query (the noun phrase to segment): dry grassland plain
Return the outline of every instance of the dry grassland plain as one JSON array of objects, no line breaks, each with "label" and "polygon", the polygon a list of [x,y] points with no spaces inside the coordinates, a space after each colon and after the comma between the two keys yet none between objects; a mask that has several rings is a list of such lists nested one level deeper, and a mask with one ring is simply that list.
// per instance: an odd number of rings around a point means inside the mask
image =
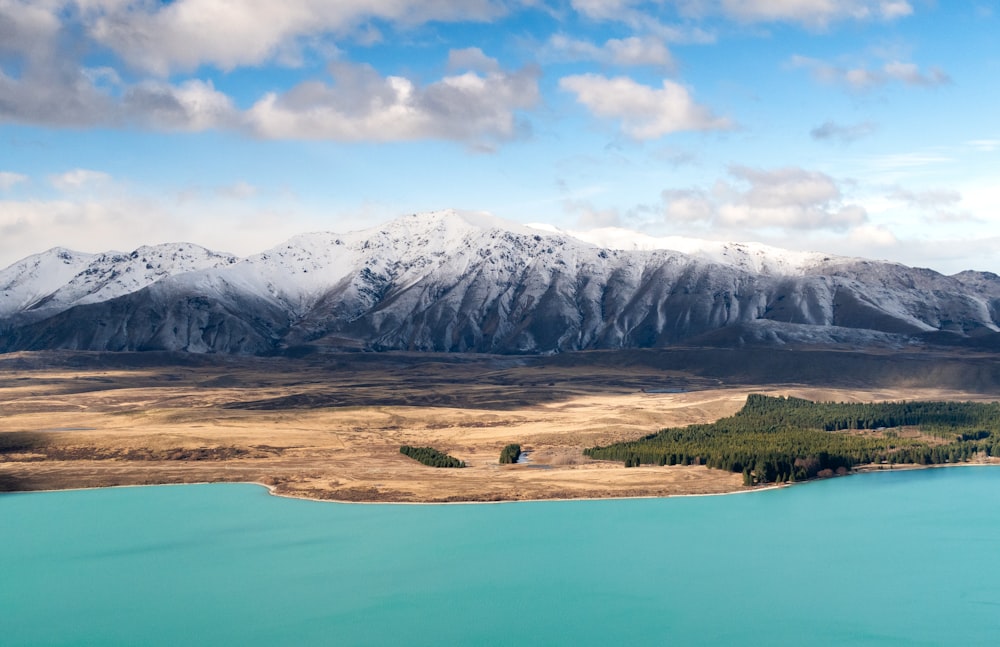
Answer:
[{"label": "dry grassland plain", "polygon": [[[831,386],[789,383],[749,383],[735,370],[708,375],[684,369],[685,359],[645,361],[641,355],[582,354],[571,359],[418,354],[342,354],[301,359],[204,357],[139,353],[127,354],[16,353],[0,357],[0,491],[31,490],[149,484],[230,481],[260,482],[282,495],[346,501],[385,502],[449,502],[715,494],[742,490],[741,476],[698,466],[645,466],[626,470],[620,463],[590,460],[581,454],[585,447],[638,437],[665,427],[713,421],[739,410],[749,392],[794,395],[816,400],[861,401],[916,399],[996,400],[989,384],[931,386],[908,383],[878,386],[847,379]],[[438,469],[424,466],[398,453],[400,445],[433,446],[467,462],[466,469]],[[501,448],[515,441],[528,452],[529,464],[498,465]]]}]

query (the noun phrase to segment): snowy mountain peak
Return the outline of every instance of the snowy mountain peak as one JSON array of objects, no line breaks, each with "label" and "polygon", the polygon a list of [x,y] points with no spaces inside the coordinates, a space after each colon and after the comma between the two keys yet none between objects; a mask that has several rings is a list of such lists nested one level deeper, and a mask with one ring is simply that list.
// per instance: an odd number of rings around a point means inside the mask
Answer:
[{"label": "snowy mountain peak", "polygon": [[1000,277],[977,272],[949,277],[896,264],[781,250],[755,243],[724,243],[677,237],[654,238],[612,228],[579,233],[517,225],[483,214],[450,210],[405,216],[381,226],[342,234],[323,232],[298,235],[268,250],[243,259],[183,243],[145,246],[128,253],[83,254],[57,249],[28,258],[0,272],[0,351],[42,348],[118,350],[155,348],[199,352],[269,353],[301,345],[340,348],[500,352],[505,353],[664,346],[679,343],[722,343],[897,344],[922,343],[930,335],[947,343],[1000,344]]},{"label": "snowy mountain peak", "polygon": [[[79,304],[100,302],[137,291],[164,278],[194,271],[234,264],[239,259],[233,255],[217,253],[191,243],[167,243],[140,247],[130,253],[111,251],[99,254],[84,254],[61,248],[50,250],[34,258],[43,257],[34,271],[17,279],[17,295],[12,289],[4,290],[0,316],[7,316],[21,310],[26,318],[37,319],[49,313],[58,312]],[[21,265],[15,263],[5,274]],[[0,286],[5,282],[0,277]]]},{"label": "snowy mountain peak", "polygon": [[58,247],[40,253],[27,257],[0,271],[0,318],[8,316],[21,310],[29,309],[50,294],[64,285],[87,266],[96,256]]},{"label": "snowy mountain peak", "polygon": [[817,252],[801,252],[778,248],[755,242],[742,243],[724,242],[680,236],[654,236],[618,227],[606,227],[583,231],[573,230],[561,230],[550,225],[533,224],[530,226],[540,230],[565,235],[602,248],[626,251],[651,251],[662,250],[673,251],[717,263],[731,266],[748,272],[772,275],[800,275],[823,262],[846,259]]},{"label": "snowy mountain peak", "polygon": [[489,213],[454,209],[447,209],[430,212],[411,214],[396,219],[385,225],[387,230],[401,229],[414,233],[434,233],[455,236],[464,236],[474,232],[505,231],[518,234],[527,235],[538,233],[529,227],[516,222],[497,217]]}]

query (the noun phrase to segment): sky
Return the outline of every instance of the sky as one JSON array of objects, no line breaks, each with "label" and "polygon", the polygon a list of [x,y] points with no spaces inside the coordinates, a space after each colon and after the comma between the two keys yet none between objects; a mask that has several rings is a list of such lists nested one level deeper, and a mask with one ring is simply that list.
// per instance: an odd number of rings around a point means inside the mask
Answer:
[{"label": "sky", "polygon": [[1000,0],[259,0],[0,0],[0,267],[55,246],[94,252],[181,240],[236,254],[256,253],[306,231],[352,231],[411,213],[450,208],[488,212],[501,218],[574,230],[619,227],[657,236],[685,236],[890,260],[950,274],[966,269],[1000,272]]}]

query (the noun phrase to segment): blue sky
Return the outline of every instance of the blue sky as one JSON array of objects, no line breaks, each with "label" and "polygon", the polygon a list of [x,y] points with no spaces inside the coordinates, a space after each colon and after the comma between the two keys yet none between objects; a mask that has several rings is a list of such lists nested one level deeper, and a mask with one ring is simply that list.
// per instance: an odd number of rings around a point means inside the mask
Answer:
[{"label": "blue sky", "polygon": [[446,208],[486,211],[513,221],[547,223],[572,230],[616,226],[651,234],[762,242],[784,247],[887,259],[950,273],[965,269],[1000,270],[1000,1],[886,0],[465,0],[257,0],[237,3],[220,0],[0,0],[0,266],[55,245],[96,252],[181,240],[242,254],[260,251],[302,231],[358,229],[407,213]]}]

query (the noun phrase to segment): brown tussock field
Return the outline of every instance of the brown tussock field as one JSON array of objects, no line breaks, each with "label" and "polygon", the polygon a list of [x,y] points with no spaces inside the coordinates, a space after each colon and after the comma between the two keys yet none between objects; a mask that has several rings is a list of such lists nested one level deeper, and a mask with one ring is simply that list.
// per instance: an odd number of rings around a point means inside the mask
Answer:
[{"label": "brown tussock field", "polygon": [[[789,384],[747,385],[656,366],[547,362],[541,359],[421,355],[339,356],[303,361],[280,358],[128,358],[20,353],[0,358],[0,490],[32,490],[148,484],[230,481],[260,482],[285,495],[345,501],[416,502],[479,501],[711,494],[742,491],[741,476],[699,466],[648,466],[626,469],[619,463],[590,460],[581,454],[585,447],[639,437],[664,427],[710,422],[739,410],[749,392],[791,395],[817,400],[994,399],[981,392],[932,387],[823,387]],[[467,462],[464,470],[426,467],[398,452],[401,445],[432,446]],[[501,447],[514,441],[528,452],[528,464],[499,465]]]}]

